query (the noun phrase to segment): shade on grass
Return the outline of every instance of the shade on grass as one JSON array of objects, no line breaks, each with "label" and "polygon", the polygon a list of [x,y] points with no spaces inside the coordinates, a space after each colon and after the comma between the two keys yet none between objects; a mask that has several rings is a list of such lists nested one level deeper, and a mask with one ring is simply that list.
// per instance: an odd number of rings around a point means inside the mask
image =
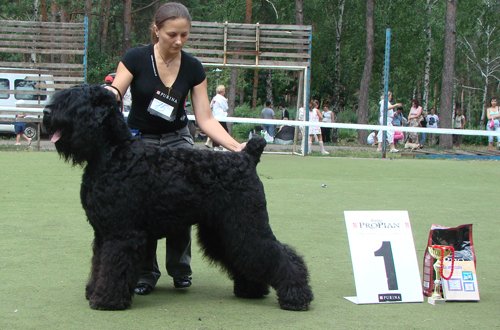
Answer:
[{"label": "shade on grass", "polygon": [[[500,232],[500,202],[499,198],[500,168],[498,162],[488,161],[350,159],[264,155],[257,169],[265,186],[271,224],[278,239],[295,247],[305,258],[311,273],[311,283],[316,297],[309,312],[292,312],[280,310],[273,292],[263,300],[243,300],[232,296],[232,284],[223,273],[203,260],[197,246],[193,246],[193,286],[187,291],[174,291],[170,278],[164,273],[156,290],[150,296],[134,298],[132,309],[120,312],[91,311],[84,297],[84,287],[90,268],[92,229],[87,223],[79,199],[80,168],[74,168],[60,160],[55,152],[1,152],[0,157],[0,329],[344,329],[404,329],[463,328],[490,329],[498,326],[498,312],[500,308],[500,289],[497,251]],[[409,210],[420,268],[429,229],[432,223],[452,226],[472,222],[477,258],[477,269],[481,299],[480,303],[446,303],[443,307],[426,304],[354,305],[342,297],[356,295],[343,214],[343,210]],[[160,242],[158,251],[160,266],[164,269],[164,242]]]}]

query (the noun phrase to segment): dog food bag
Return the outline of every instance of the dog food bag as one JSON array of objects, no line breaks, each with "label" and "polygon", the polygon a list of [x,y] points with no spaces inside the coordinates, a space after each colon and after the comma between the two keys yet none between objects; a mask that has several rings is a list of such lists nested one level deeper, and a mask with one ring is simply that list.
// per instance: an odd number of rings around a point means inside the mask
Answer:
[{"label": "dog food bag", "polygon": [[[423,260],[423,292],[425,296],[431,296],[434,289],[435,272],[433,266],[436,261],[429,253],[428,248],[433,245],[437,245],[452,246],[454,249],[454,261],[473,261],[475,267],[476,263],[476,259],[473,242],[472,233],[472,224],[467,224],[454,227],[445,227],[437,224],[433,224],[430,230]],[[451,261],[451,255],[443,259],[446,261]]]}]

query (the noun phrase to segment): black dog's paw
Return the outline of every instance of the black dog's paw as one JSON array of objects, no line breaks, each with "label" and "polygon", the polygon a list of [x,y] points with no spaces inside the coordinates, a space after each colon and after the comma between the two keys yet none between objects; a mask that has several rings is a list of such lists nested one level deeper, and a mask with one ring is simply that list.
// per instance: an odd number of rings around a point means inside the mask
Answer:
[{"label": "black dog's paw", "polygon": [[123,301],[110,303],[110,302],[106,303],[98,301],[96,301],[93,299],[89,299],[89,307],[95,310],[123,310],[127,309],[131,306],[131,302],[129,301]]}]

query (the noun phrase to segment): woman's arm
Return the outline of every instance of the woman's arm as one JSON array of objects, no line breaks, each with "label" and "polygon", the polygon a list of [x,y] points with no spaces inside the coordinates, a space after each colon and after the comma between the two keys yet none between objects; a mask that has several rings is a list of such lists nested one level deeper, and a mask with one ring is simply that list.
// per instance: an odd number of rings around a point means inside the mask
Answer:
[{"label": "woman's arm", "polygon": [[[487,118],[490,120],[495,119],[499,119],[500,117],[500,112],[498,112],[498,107],[496,108],[487,108]],[[496,112],[496,114],[491,114],[494,112]]]},{"label": "woman's arm", "polygon": [[233,151],[240,151],[244,148],[245,144],[241,144],[231,137],[213,116],[209,104],[207,89],[207,82],[206,78],[203,82],[193,87],[191,94],[193,109],[197,122],[201,130],[216,142],[220,144],[227,149]]},{"label": "woman's arm", "polygon": [[320,110],[316,108],[316,110],[315,108],[319,121],[322,121],[323,117],[322,113],[319,111]]},{"label": "woman's arm", "polygon": [[398,107],[403,106],[402,103],[398,103],[394,104],[389,104],[388,106],[388,110],[391,110]]},{"label": "woman's arm", "polygon": [[416,118],[420,117],[420,116],[422,112],[422,107],[419,106],[416,110],[417,111],[413,114],[411,113],[411,109],[408,117],[408,120],[412,119],[416,119]]},{"label": "woman's arm", "polygon": [[[126,92],[131,83],[133,76],[130,72],[125,66],[122,62],[120,62],[117,68],[115,77],[113,81],[112,86],[116,88],[120,91],[122,97]],[[116,95],[118,101],[119,99],[120,101],[120,96],[116,90],[114,88],[105,86],[107,87],[104,87],[108,89]]]}]

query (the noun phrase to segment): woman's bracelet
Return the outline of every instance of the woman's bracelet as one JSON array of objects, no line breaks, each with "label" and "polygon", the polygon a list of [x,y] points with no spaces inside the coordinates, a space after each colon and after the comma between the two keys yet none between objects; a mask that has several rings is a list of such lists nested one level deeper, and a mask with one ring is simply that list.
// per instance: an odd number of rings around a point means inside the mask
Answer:
[{"label": "woman's bracelet", "polygon": [[116,87],[112,85],[107,86],[115,90],[118,93],[116,94],[119,98],[118,102],[119,101],[121,103],[123,98],[121,93],[119,89]]}]

